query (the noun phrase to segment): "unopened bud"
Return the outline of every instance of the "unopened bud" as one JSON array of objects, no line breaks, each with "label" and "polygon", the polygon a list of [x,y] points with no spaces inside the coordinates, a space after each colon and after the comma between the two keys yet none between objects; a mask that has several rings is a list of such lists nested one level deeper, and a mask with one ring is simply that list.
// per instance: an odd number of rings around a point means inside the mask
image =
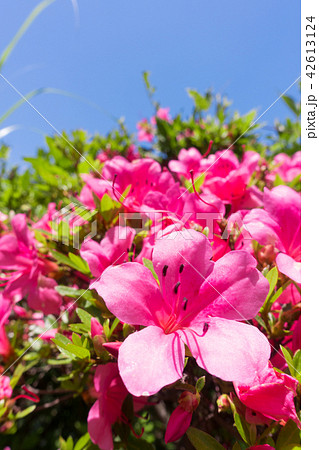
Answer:
[{"label": "unopened bud", "polygon": [[271,265],[275,260],[276,259],[276,255],[275,250],[273,245],[269,244],[267,245],[266,245],[258,251],[258,259],[261,264],[267,264]]},{"label": "unopened bud", "polygon": [[230,411],[230,403],[228,395],[224,394],[220,395],[217,400],[218,412],[227,412],[229,409]]},{"label": "unopened bud", "polygon": [[188,391],[184,391],[181,395],[178,401],[179,405],[186,411],[190,413],[193,413],[197,408],[199,404],[200,400],[200,396],[198,393],[194,394]]}]

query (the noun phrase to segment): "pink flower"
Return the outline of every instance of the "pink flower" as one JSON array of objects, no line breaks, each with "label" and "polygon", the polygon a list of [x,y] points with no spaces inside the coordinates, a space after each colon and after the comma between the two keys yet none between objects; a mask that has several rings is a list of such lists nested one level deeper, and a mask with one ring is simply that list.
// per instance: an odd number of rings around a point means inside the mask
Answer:
[{"label": "pink flower", "polygon": [[111,312],[123,322],[147,327],[130,335],[120,347],[118,359],[120,374],[128,390],[134,395],[150,395],[156,393],[164,386],[174,382],[182,376],[186,344],[197,361],[198,365],[212,374],[225,380],[250,381],[266,366],[270,353],[270,349],[267,338],[254,327],[237,321],[254,318],[259,310],[268,292],[268,282],[256,269],[256,260],[244,251],[234,251],[226,255],[215,263],[211,261],[212,249],[208,240],[204,235],[193,230],[186,230],[181,232],[174,232],[156,242],[153,252],[153,265],[160,282],[159,286],[147,268],[137,263],[129,263],[106,269],[95,287]]},{"label": "pink flower", "polygon": [[4,299],[1,293],[0,294],[0,355],[1,355],[5,358],[7,358],[11,353],[11,349],[12,351],[5,329],[5,325],[8,319],[11,312],[12,306],[11,301],[7,299]]},{"label": "pink flower", "polygon": [[56,281],[46,276],[57,269],[56,264],[40,257],[37,252],[36,243],[31,232],[27,226],[25,214],[18,214],[12,218],[12,223],[13,232],[5,235],[0,238],[0,269],[8,270],[7,276],[8,280],[7,284],[3,292],[3,296],[17,301],[21,300],[24,296],[28,296],[28,303],[31,308],[37,309],[42,311],[46,314],[59,314],[62,299],[55,289]]},{"label": "pink flower", "polygon": [[189,427],[191,423],[193,412],[197,409],[199,402],[199,394],[194,394],[186,391],[181,394],[179,401],[179,406],[175,409],[171,415],[166,429],[165,438],[166,443],[175,441],[182,437]]},{"label": "pink flower", "polygon": [[298,381],[289,375],[275,371],[269,362],[269,366],[257,375],[254,381],[248,384],[234,383],[235,389],[238,396],[242,403],[253,410],[258,412],[269,419],[286,422],[290,419],[294,420],[300,427],[300,421],[296,413],[294,402]]},{"label": "pink flower", "polygon": [[266,178],[267,180],[273,182],[275,179],[277,173],[284,182],[290,182],[294,180],[301,172],[301,151],[294,153],[291,157],[283,152],[279,154],[274,157],[273,162],[274,167]]},{"label": "pink flower", "polygon": [[156,116],[151,117],[150,121],[152,125],[156,126],[156,117],[162,120],[169,122],[171,121],[171,118],[169,114],[170,108],[168,107],[166,108],[159,108],[156,113]]},{"label": "pink flower", "polygon": [[2,375],[0,373],[0,400],[1,400],[5,398],[10,398],[12,395],[12,389],[10,385],[10,379],[8,376]]},{"label": "pink flower", "polygon": [[300,262],[301,258],[301,203],[300,194],[287,186],[281,185],[269,190],[265,187],[264,194],[264,210],[253,210],[246,215],[244,219],[244,223],[252,238],[258,241],[260,245],[271,246],[276,250],[276,262],[279,271],[298,283],[301,282],[301,266]]},{"label": "pink flower", "polygon": [[150,123],[147,122],[147,119],[142,119],[141,121],[137,123],[137,127],[138,131],[137,137],[139,141],[143,141],[152,142],[154,138],[154,135],[155,131],[153,127]]},{"label": "pink flower", "polygon": [[187,150],[185,149],[181,149],[178,155],[178,160],[171,160],[168,165],[170,170],[176,173],[180,176],[183,176],[189,178],[191,169],[193,170],[195,177],[200,173],[201,166],[201,162],[203,158],[202,154],[196,149],[196,148],[192,147]]},{"label": "pink flower", "polygon": [[230,149],[227,152],[223,151],[216,152],[213,156],[211,154],[207,160],[208,165],[205,179],[202,189],[204,193],[212,193],[216,195],[226,203],[232,205],[232,212],[245,208],[250,209],[255,207],[262,206],[262,193],[254,186],[248,187],[250,179],[254,171],[257,170],[260,157],[258,153],[250,151],[245,152],[241,164],[234,153]]},{"label": "pink flower", "polygon": [[[98,445],[101,450],[113,450],[113,446],[112,425],[117,421],[121,419],[127,422],[127,420],[123,415],[121,410],[123,402],[128,394],[128,392],[119,375],[117,363],[109,363],[106,365],[101,365],[97,367],[94,378],[94,385],[98,398],[89,411],[88,420],[88,429],[91,439],[94,444]],[[145,403],[145,399],[133,398],[134,410],[137,411],[143,407]]]},{"label": "pink flower", "polygon": [[131,248],[135,234],[135,231],[129,227],[120,227],[116,226],[108,230],[100,243],[90,239],[84,242],[81,247],[80,253],[82,258],[87,261],[92,274],[97,279],[107,267],[113,264],[120,264],[128,260],[128,250]]},{"label": "pink flower", "polygon": [[271,446],[267,444],[262,444],[264,445],[258,445],[249,447],[249,450],[274,450],[276,449]]},{"label": "pink flower", "polygon": [[102,335],[104,334],[104,330],[102,325],[98,322],[98,320],[93,317],[91,319],[91,335],[93,339],[96,336]]}]

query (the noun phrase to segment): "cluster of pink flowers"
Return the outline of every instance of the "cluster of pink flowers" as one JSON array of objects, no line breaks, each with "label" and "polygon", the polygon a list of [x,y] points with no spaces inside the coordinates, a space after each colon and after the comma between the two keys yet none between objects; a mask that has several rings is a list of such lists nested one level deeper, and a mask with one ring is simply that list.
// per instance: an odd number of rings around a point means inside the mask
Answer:
[{"label": "cluster of pink flowers", "polygon": [[[108,309],[119,321],[120,325],[129,324],[134,331],[121,342],[104,342],[104,346],[113,356],[112,362],[98,366],[94,373],[95,402],[88,415],[88,428],[92,441],[104,449],[113,449],[112,426],[118,420],[130,425],[121,408],[128,393],[132,394],[135,413],[144,407],[148,397],[183,378],[185,355],[193,357],[198,365],[209,374],[233,383],[248,423],[267,424],[274,420],[284,424],[290,419],[300,425],[294,402],[299,381],[276,368],[284,366],[283,356],[274,354],[272,344],[254,319],[263,306],[269,291],[269,283],[265,276],[271,268],[276,267],[283,285],[290,284],[276,302],[299,304],[301,243],[300,238],[300,194],[288,185],[272,186],[277,173],[287,184],[300,174],[300,156],[277,155],[271,167],[257,152],[247,151],[241,160],[230,150],[204,156],[195,148],[181,149],[177,160],[170,160],[167,169],[151,158],[125,158],[119,155],[103,161],[101,178],[92,173],[83,175],[83,189],[77,198],[90,210],[98,208],[97,202],[107,196],[119,213],[118,220],[113,220],[98,239],[85,240],[78,254],[88,265],[92,276],[90,289],[97,291]],[[26,298],[29,310],[43,313],[38,320],[49,314],[59,315],[65,308],[63,297],[57,292],[59,267],[50,251],[44,252],[32,229],[51,231],[55,204],[50,204],[47,214],[35,224],[28,222],[26,215],[18,214],[11,218],[11,227],[2,227],[0,242],[0,262],[2,291],[0,299],[0,355],[7,359],[12,351],[5,328],[11,313],[21,316],[27,314],[19,302]],[[178,439],[187,430],[200,401],[200,394],[183,393],[168,424],[166,442]],[[143,121],[138,124],[140,140],[153,141],[155,121],[153,117],[150,123]],[[12,393],[7,377],[0,377],[0,399],[10,397]],[[103,327],[97,320],[92,322],[91,337],[104,335]],[[300,348],[300,326],[294,325],[293,351]],[[159,109],[156,116],[163,120],[170,120],[168,109]],[[257,445],[249,448],[267,449],[270,445]],[[134,227],[134,220],[140,220],[143,226]],[[150,259],[153,270],[144,262]]]}]

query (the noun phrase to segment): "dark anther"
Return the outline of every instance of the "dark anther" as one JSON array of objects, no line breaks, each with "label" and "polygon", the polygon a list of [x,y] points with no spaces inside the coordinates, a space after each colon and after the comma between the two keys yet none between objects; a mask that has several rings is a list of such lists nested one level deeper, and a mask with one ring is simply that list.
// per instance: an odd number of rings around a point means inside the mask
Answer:
[{"label": "dark anther", "polygon": [[184,268],[184,264],[181,264],[179,269],[179,273],[183,273],[182,272]]},{"label": "dark anther", "polygon": [[204,323],[203,332],[204,334],[208,331],[209,325],[208,323]]},{"label": "dark anther", "polygon": [[163,273],[162,271],[163,274],[163,277],[165,277],[167,273],[168,265],[164,265],[163,269]]},{"label": "dark anther", "polygon": [[174,287],[174,293],[177,294],[178,290],[179,287],[181,283],[179,282],[178,281]]},{"label": "dark anther", "polygon": [[185,311],[187,307],[188,300],[185,296],[183,299],[183,310]]},{"label": "dark anther", "polygon": [[126,251],[127,251],[128,254],[130,251],[130,249],[128,247]]}]

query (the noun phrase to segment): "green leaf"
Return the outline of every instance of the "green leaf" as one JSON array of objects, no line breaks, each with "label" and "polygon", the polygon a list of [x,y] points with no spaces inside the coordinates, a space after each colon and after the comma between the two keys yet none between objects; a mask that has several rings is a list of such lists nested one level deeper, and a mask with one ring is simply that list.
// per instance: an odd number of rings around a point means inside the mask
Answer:
[{"label": "green leaf", "polygon": [[74,450],[84,450],[90,442],[91,442],[89,433],[86,433],[79,439],[74,447]]},{"label": "green leaf", "polygon": [[294,374],[293,375],[300,383],[301,381],[301,351],[300,349],[296,351],[292,361]]},{"label": "green leaf", "polygon": [[[140,438],[139,439],[131,435],[130,436],[128,440],[127,449],[128,450],[154,450],[154,446],[146,441]],[[123,448],[122,446],[121,449]]]},{"label": "green leaf", "polygon": [[72,340],[73,344],[77,345],[78,346],[82,347],[82,344],[81,337],[77,334],[73,332],[72,335]]},{"label": "green leaf", "polygon": [[80,319],[85,326],[89,328],[89,331],[91,328],[91,320],[93,317],[93,316],[83,309],[79,308],[77,308],[76,311],[77,314]]},{"label": "green leaf", "polygon": [[[56,344],[60,351],[73,359],[76,357],[80,359],[88,359],[90,358],[90,354],[89,350],[80,346],[72,344],[70,340],[64,336],[58,333],[57,333],[52,341]],[[82,346],[82,341],[81,344]]]},{"label": "green leaf", "polygon": [[[52,250],[51,252],[53,257],[55,258],[58,263],[66,265],[73,268],[74,269],[78,270],[78,265],[73,262],[70,258],[63,254],[59,252]],[[62,221],[61,224],[63,223]]]},{"label": "green leaf", "polygon": [[282,99],[287,105],[291,110],[292,111],[298,116],[300,115],[300,105],[299,105],[294,101],[292,97],[285,95],[281,97],[283,98]]},{"label": "green leaf", "polygon": [[236,411],[234,414],[234,416],[235,424],[238,431],[243,440],[248,444],[250,444],[250,432],[246,422],[245,421]]},{"label": "green leaf", "polygon": [[32,23],[40,13],[52,3],[56,0],[44,0],[36,6],[24,22],[18,31],[9,44],[5,49],[2,54],[0,58],[0,72],[2,67],[17,44]]},{"label": "green leaf", "polygon": [[280,345],[280,348],[283,354],[286,361],[291,375],[294,376],[295,368],[294,369],[293,357],[292,353],[290,349],[283,347],[285,346]]},{"label": "green leaf", "polygon": [[187,91],[189,96],[193,99],[195,106],[196,110],[200,111],[204,111],[209,109],[212,103],[212,95],[210,91],[209,91],[203,96],[196,91],[196,90],[188,88]]},{"label": "green leaf", "polygon": [[195,388],[199,394],[202,390],[204,388],[206,379],[205,376],[200,377],[197,381],[196,384]]},{"label": "green leaf", "polygon": [[200,430],[193,427],[190,427],[187,432],[187,434],[188,438],[196,450],[225,450],[224,448],[218,441],[208,434]]},{"label": "green leaf", "polygon": [[60,285],[55,287],[55,289],[61,296],[65,296],[78,299],[82,298],[86,300],[91,301],[93,297],[91,291],[87,289],[88,290],[80,289],[76,289],[68,286]]},{"label": "green leaf", "polygon": [[152,261],[146,258],[143,258],[143,265],[151,271],[153,276],[159,285],[159,280],[157,275],[154,269],[154,267]]},{"label": "green leaf", "polygon": [[278,438],[276,444],[276,450],[288,450],[292,450],[288,447],[295,445],[298,449],[298,445],[300,445],[300,431],[295,422],[291,420],[289,420],[286,424],[281,430],[278,436]]},{"label": "green leaf", "polygon": [[34,411],[37,405],[32,405],[27,408],[23,410],[18,412],[15,417],[16,419],[20,419],[25,417]]},{"label": "green leaf", "polygon": [[78,255],[72,254],[74,253],[69,252],[68,256],[72,262],[77,268],[77,270],[84,274],[89,274],[91,273],[87,262],[84,260]]}]

